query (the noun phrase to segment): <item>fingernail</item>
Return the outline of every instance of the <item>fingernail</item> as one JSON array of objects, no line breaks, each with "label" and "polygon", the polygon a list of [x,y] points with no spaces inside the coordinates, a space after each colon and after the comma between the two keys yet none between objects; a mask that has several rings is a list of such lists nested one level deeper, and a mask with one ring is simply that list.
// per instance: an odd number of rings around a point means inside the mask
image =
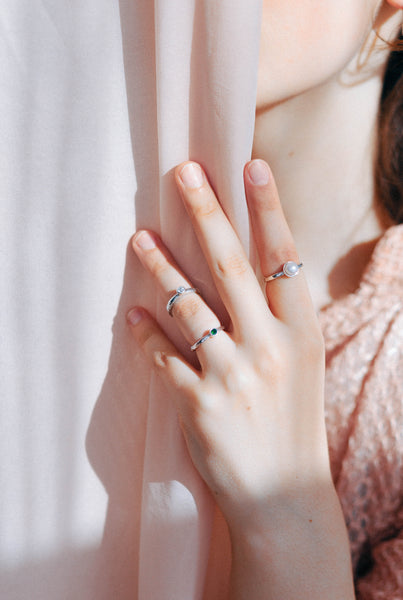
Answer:
[{"label": "fingernail", "polygon": [[261,160],[257,159],[258,160],[254,160],[249,164],[248,169],[249,176],[253,184],[258,185],[266,185],[269,181],[269,170],[265,162]]},{"label": "fingernail", "polygon": [[134,240],[135,244],[143,250],[148,250],[152,249],[156,247],[156,243],[153,237],[146,231],[142,231],[134,237]]},{"label": "fingernail", "polygon": [[185,187],[191,189],[195,189],[201,187],[204,183],[202,170],[198,164],[194,163],[187,163],[182,169],[179,174]]},{"label": "fingernail", "polygon": [[127,319],[133,326],[138,324],[141,319],[143,318],[143,314],[141,310],[142,309],[134,308],[129,311],[127,315]]}]

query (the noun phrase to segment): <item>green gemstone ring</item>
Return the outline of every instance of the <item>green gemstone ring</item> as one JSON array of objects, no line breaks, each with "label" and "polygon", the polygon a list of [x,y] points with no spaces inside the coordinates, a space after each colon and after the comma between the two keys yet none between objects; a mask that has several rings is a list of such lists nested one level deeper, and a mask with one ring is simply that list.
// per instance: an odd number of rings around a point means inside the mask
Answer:
[{"label": "green gemstone ring", "polygon": [[191,346],[191,350],[194,351],[204,342],[208,339],[217,335],[219,331],[224,330],[224,326],[220,326],[211,329],[205,334],[201,337]]}]

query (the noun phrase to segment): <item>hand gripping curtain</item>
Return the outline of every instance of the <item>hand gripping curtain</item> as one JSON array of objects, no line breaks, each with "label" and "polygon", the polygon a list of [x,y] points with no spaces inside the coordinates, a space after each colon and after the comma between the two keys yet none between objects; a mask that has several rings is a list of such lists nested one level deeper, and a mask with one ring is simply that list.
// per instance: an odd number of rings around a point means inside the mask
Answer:
[{"label": "hand gripping curtain", "polygon": [[[137,186],[135,198],[135,229],[145,227],[156,230],[173,253],[184,271],[222,321],[226,320],[225,310],[215,291],[212,280],[173,181],[173,168],[181,162],[190,159],[200,162],[206,170],[223,207],[249,254],[249,226],[243,183],[243,165],[250,159],[253,139],[261,12],[261,0],[126,0],[120,3],[128,103]],[[109,500],[102,551],[100,585],[97,598],[137,598],[141,600],[223,599],[227,588],[230,563],[229,541],[225,523],[204,483],[190,460],[178,422],[174,404],[159,380],[153,375],[131,340],[125,324],[125,311],[135,303],[146,306],[189,361],[194,360],[173,319],[169,318],[165,308],[167,299],[157,294],[155,286],[128,250],[124,287],[114,325],[114,335],[108,372],[89,427],[87,446],[91,462],[108,492]]]}]

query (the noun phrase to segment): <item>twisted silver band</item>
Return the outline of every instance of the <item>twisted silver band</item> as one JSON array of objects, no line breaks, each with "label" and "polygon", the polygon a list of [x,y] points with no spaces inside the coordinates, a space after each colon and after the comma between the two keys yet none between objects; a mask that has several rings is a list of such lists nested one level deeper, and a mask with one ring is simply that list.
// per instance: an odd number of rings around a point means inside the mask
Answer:
[{"label": "twisted silver band", "polygon": [[166,306],[166,309],[171,317],[173,317],[172,310],[175,303],[181,296],[190,293],[195,293],[200,294],[199,290],[196,288],[190,287],[192,288],[186,288],[183,286],[179,286],[176,290],[175,294],[170,298]]},{"label": "twisted silver band", "polygon": [[265,283],[266,282],[285,276],[289,278],[294,277],[299,274],[299,270],[303,267],[303,263],[298,264],[293,261],[287,261],[283,266],[281,271],[279,271],[271,275],[264,278]]},{"label": "twisted silver band", "polygon": [[224,326],[218,326],[220,327],[216,327],[209,330],[208,333],[199,338],[190,348],[193,352],[194,351],[203,343],[208,339],[217,335],[219,331],[224,330]]}]

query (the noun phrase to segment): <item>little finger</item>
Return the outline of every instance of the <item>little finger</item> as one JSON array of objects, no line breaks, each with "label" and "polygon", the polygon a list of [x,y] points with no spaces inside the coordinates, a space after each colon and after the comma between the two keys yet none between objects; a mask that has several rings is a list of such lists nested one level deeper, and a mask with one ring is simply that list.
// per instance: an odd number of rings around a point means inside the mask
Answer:
[{"label": "little finger", "polygon": [[159,374],[167,387],[176,392],[175,397],[179,391],[185,395],[189,396],[200,381],[200,376],[197,370],[190,365],[179,352],[173,344],[167,337],[158,324],[151,316],[148,312],[141,307],[135,307],[127,313],[127,320],[129,324],[133,335],[150,364]]}]

